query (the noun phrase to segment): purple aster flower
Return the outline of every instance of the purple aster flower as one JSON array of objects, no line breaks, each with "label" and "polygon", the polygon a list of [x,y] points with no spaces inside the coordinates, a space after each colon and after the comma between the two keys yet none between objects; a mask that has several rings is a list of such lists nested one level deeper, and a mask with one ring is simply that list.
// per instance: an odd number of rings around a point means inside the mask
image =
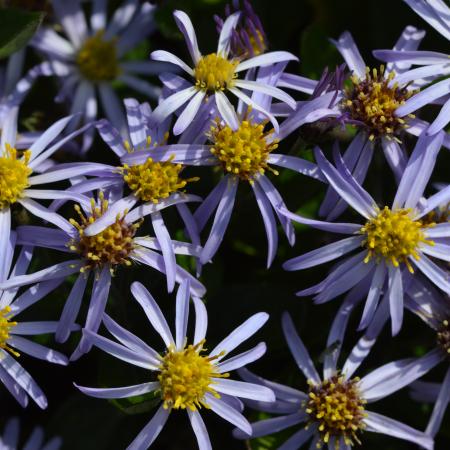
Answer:
[{"label": "purple aster flower", "polygon": [[17,137],[17,122],[18,108],[11,108],[4,121],[0,141],[0,240],[8,241],[11,228],[11,206],[17,203],[24,207],[29,212],[45,220],[46,216],[46,209],[34,200],[39,199],[68,199],[80,202],[85,202],[86,198],[80,194],[55,190],[34,189],[33,187],[53,181],[44,174],[32,175],[34,172],[41,172],[50,157],[67,142],[87,129],[90,125],[88,124],[63,138],[55,141],[60,134],[69,124],[74,116],[65,117],[56,122],[38,137],[28,149],[22,152],[15,148]]},{"label": "purple aster flower", "polygon": [[[97,92],[105,114],[115,127],[122,130],[126,123],[121,104],[111,85],[113,81],[118,80],[149,97],[157,98],[160,92],[158,88],[139,78],[135,75],[149,75],[158,73],[162,67],[160,64],[148,61],[122,61],[123,56],[137,45],[154,30],[155,24],[153,17],[155,6],[147,2],[125,1],[116,10],[108,24],[107,11],[108,3],[102,0],[92,0],[92,10],[88,24],[80,0],[67,1],[53,0],[54,12],[62,27],[65,37],[58,34],[50,27],[41,27],[32,41],[32,45],[49,60],[53,63],[55,75],[61,77],[61,89],[55,100],[69,99],[72,113],[83,111],[85,121],[96,119],[98,112]],[[87,151],[92,143],[94,129],[83,136],[83,150]]]},{"label": "purple aster flower", "polygon": [[301,217],[285,210],[280,210],[289,218],[322,230],[351,236],[287,261],[284,265],[285,270],[301,270],[331,261],[357,250],[356,255],[350,256],[334,267],[329,275],[322,282],[297,294],[302,295],[316,294],[315,302],[322,303],[333,299],[365,279],[371,280],[360,327],[364,328],[371,322],[384,289],[389,300],[393,335],[400,330],[403,318],[403,292],[402,271],[407,270],[413,274],[415,267],[446,293],[450,293],[450,274],[433,261],[428,256],[445,261],[450,261],[448,246],[437,240],[450,237],[448,223],[430,224],[424,217],[438,206],[450,200],[450,187],[445,188],[427,199],[421,199],[434,167],[437,154],[442,143],[443,132],[430,137],[422,134],[417,143],[402,177],[392,205],[380,208],[373,199],[352,176],[336,148],[334,152],[336,167],[326,160],[319,148],[315,149],[316,160],[321,171],[330,184],[348,204],[366,220],[361,224],[323,222]]},{"label": "purple aster flower", "polygon": [[[266,130],[267,120],[258,113],[262,110],[248,107],[244,102],[239,102],[240,117],[236,130],[218,117],[205,121],[210,126],[207,135],[209,143],[191,144],[177,144],[132,153],[122,157],[123,162],[131,166],[142,164],[150,157],[155,161],[170,161],[175,164],[202,166],[217,166],[223,170],[224,176],[195,212],[194,217],[200,232],[204,229],[209,219],[214,215],[213,223],[207,240],[200,255],[200,263],[204,264],[210,261],[219,248],[231,217],[239,181],[249,182],[253,190],[263,219],[268,241],[268,256],[267,263],[269,267],[275,256],[278,243],[278,235],[276,221],[277,216],[291,245],[295,242],[295,234],[291,221],[278,212],[277,206],[283,202],[280,194],[267,176],[266,172],[279,173],[269,165],[284,167],[325,182],[316,165],[300,158],[281,154],[272,153],[278,146],[280,140],[290,133],[290,125],[288,120],[282,124],[278,134],[272,129]],[[284,65],[278,65],[272,68],[263,68],[260,76],[267,76],[271,83],[275,83]],[[253,95],[254,104],[267,105],[265,109],[270,110],[270,96],[257,93]],[[313,120],[305,106],[303,121]]]},{"label": "purple aster flower", "polygon": [[[254,10],[251,4],[248,0],[244,0],[241,9],[239,0],[233,0],[232,4],[227,4],[225,8],[225,16],[227,18],[236,12],[241,12],[241,16],[240,21],[232,31],[230,46],[230,55],[237,58],[250,58],[265,53],[268,48],[268,41],[260,19]],[[214,17],[216,23],[219,34],[224,27],[224,20],[217,16]]]},{"label": "purple aster flower", "polygon": [[[251,99],[241,90],[259,92],[278,99],[295,109],[296,103],[294,99],[281,90],[266,82],[237,78],[240,74],[250,69],[268,66],[278,63],[298,59],[293,55],[284,51],[271,52],[248,58],[237,58],[230,55],[230,48],[233,32],[237,25],[240,17],[240,12],[234,13],[227,18],[220,33],[217,52],[202,56],[198,48],[195,31],[189,18],[183,11],[174,11],[174,17],[178,27],[185,38],[194,68],[188,65],[179,58],[171,53],[162,50],[154,51],[150,56],[155,60],[171,63],[179,67],[191,77],[191,81],[178,77],[178,87],[177,92],[162,100],[153,113],[151,119],[151,125],[160,123],[181,107],[185,106],[175,123],[173,130],[175,135],[181,134],[194,120],[205,99],[214,96],[216,106],[220,116],[234,131],[239,127],[239,121],[235,109],[228,99],[224,92],[230,92],[243,102],[250,105],[255,106]],[[262,112],[275,121],[275,128],[277,124],[270,112],[262,108]]]},{"label": "purple aster flower", "polygon": [[[198,197],[180,195],[188,183],[199,178],[182,178],[183,166],[179,163],[172,163],[170,157],[166,162],[154,161],[151,155],[155,148],[171,154],[171,145],[166,145],[168,134],[165,127],[158,127],[150,129],[145,125],[151,111],[150,106],[146,103],[140,105],[135,99],[125,99],[125,105],[127,116],[127,133],[123,135],[106,120],[102,120],[97,123],[97,128],[102,138],[114,153],[121,158],[127,155],[148,151],[146,160],[142,164],[130,165],[122,162],[116,166],[89,162],[59,164],[52,172],[52,176],[71,178],[83,176],[84,179],[72,186],[69,191],[83,194],[101,189],[113,190],[116,197],[121,198],[125,188],[131,192],[131,198],[137,202],[156,205],[162,201],[168,205],[174,205],[180,214],[190,238],[195,245],[200,245],[200,240],[196,224],[189,209],[185,203],[190,200],[198,202]],[[174,288],[175,278],[175,256],[174,249],[171,243],[170,235],[160,211],[154,211],[150,216],[155,233],[160,243],[168,277],[167,278],[169,292]],[[56,209],[60,207],[63,201],[59,200],[52,205],[51,209]],[[86,175],[92,175],[96,178],[85,179]]]},{"label": "purple aster flower", "polygon": [[[46,442],[44,440],[44,430],[40,427],[35,427],[29,437],[21,448],[24,450],[60,450],[63,441],[57,436]],[[18,418],[11,418],[6,424],[1,437],[0,435],[0,444],[1,448],[9,450],[19,450],[19,440],[20,424]]]},{"label": "purple aster flower", "polygon": [[[67,356],[27,339],[31,336],[54,333],[58,325],[57,321],[44,321],[20,322],[17,317],[30,306],[44,297],[63,282],[63,278],[48,280],[43,280],[18,296],[17,295],[18,289],[0,290],[0,380],[21,406],[26,407],[30,396],[42,410],[48,406],[46,396],[31,376],[19,363],[21,353],[56,364],[67,365],[68,361]],[[14,266],[12,262],[16,243],[16,233],[12,232],[7,239],[0,238],[0,282],[4,282],[8,276],[19,277],[25,274],[32,258],[32,247],[23,247]],[[74,323],[67,330],[68,334],[78,328]]]},{"label": "purple aster flower", "polygon": [[[308,393],[257,376],[246,369],[241,369],[239,373],[245,381],[261,384],[272,389],[277,399],[274,403],[246,400],[247,404],[254,408],[277,416],[252,424],[252,437],[265,436],[299,424],[301,428],[279,447],[279,450],[295,450],[303,447],[308,441],[313,440],[309,449],[326,447],[330,450],[350,450],[355,443],[361,444],[362,434],[367,431],[383,434],[415,443],[426,449],[433,449],[433,439],[425,434],[393,419],[368,410],[368,404],[378,401],[403,388],[422,375],[440,359],[434,352],[418,360],[406,359],[392,362],[378,368],[361,378],[353,375],[368,353],[361,354],[365,347],[362,338],[349,355],[341,370],[336,366],[350,314],[360,295],[355,292],[351,293],[341,307],[330,330],[327,349],[324,353],[323,374],[320,376],[304,344],[296,331],[290,315],[285,312],[282,322],[283,330],[288,346],[297,365],[307,380]],[[249,438],[245,431],[235,430],[235,437],[242,439]]]},{"label": "purple aster flower", "polygon": [[[373,52],[375,57],[387,62],[399,64],[417,65],[421,67],[407,71],[395,79],[399,82],[406,83],[418,79],[427,80],[428,86],[405,102],[396,112],[397,117],[404,117],[416,111],[426,105],[435,102],[442,103],[442,109],[431,125],[427,128],[426,133],[432,135],[443,129],[450,122],[450,101],[448,97],[450,90],[450,63],[448,54],[430,51],[418,51],[414,48],[402,53],[396,50],[377,50]],[[404,0],[408,5],[446,39],[450,41],[450,7],[441,0]],[[445,79],[431,84],[431,82],[442,77]]]},{"label": "purple aster flower", "polygon": [[417,382],[413,384],[413,397],[421,401],[424,400],[434,402],[434,408],[427,427],[426,433],[434,437],[438,432],[441,426],[444,415],[450,401],[450,298],[441,295],[424,279],[419,280],[413,279],[410,283],[406,298],[406,303],[407,308],[416,314],[431,328],[436,332],[436,349],[440,352],[441,360],[447,363],[448,368],[442,384],[423,382]]},{"label": "purple aster flower", "polygon": [[[138,237],[136,234],[145,215],[157,212],[174,203],[189,200],[189,196],[180,194],[169,202],[163,201],[157,204],[146,204],[133,208],[137,201],[135,197],[131,196],[109,203],[101,191],[96,202],[91,198],[90,207],[74,205],[78,217],[67,220],[55,212],[48,210],[44,218],[58,229],[36,226],[28,226],[18,227],[18,242],[23,245],[54,249],[72,254],[74,259],[57,264],[28,275],[14,275],[8,280],[0,283],[0,288],[9,289],[42,281],[65,277],[71,274],[79,273],[64,307],[56,333],[56,339],[59,343],[67,340],[71,326],[76,320],[84,293],[91,274],[94,278],[91,298],[85,326],[90,331],[97,331],[108,299],[113,273],[121,266],[129,267],[134,263],[144,264],[174,278],[179,283],[186,278],[190,279],[193,293],[198,296],[204,295],[205,288],[199,281],[171,260],[171,266],[166,269],[164,258],[156,251],[161,251],[162,246],[170,243],[174,254],[199,256],[200,247],[176,241],[160,241],[146,236]],[[75,359],[90,350],[90,346],[83,338],[71,358]]]},{"label": "purple aster flower", "polygon": [[154,381],[132,386],[113,388],[92,388],[77,386],[81,391],[89,396],[106,399],[131,397],[148,393],[154,393],[161,398],[161,404],[154,416],[130,445],[127,450],[143,450],[151,446],[161,431],[171,412],[178,409],[186,410],[201,450],[212,449],[206,427],[199,412],[203,408],[210,409],[218,415],[247,433],[251,433],[251,426],[241,413],[242,404],[238,398],[245,398],[267,402],[274,401],[275,397],[271,389],[263,386],[229,379],[229,372],[257,360],[265,353],[266,347],[262,342],[250,350],[227,359],[228,354],[253,335],[265,324],[269,317],[266,313],[257,313],[248,319],[232,332],[207,354],[206,352],[207,312],[203,302],[198,297],[193,297],[195,316],[194,336],[192,344],[188,344],[187,331],[190,301],[190,292],[189,281],[185,281],[179,287],[176,300],[175,339],[158,305],[146,288],[140,282],[134,282],[131,287],[131,291],[136,300],[142,307],[152,326],[162,338],[165,348],[164,352],[158,352],[134,335],[120,326],[108,316],[104,315],[103,324],[119,343],[85,330],[86,335],[93,345],[124,361],[154,373]]}]

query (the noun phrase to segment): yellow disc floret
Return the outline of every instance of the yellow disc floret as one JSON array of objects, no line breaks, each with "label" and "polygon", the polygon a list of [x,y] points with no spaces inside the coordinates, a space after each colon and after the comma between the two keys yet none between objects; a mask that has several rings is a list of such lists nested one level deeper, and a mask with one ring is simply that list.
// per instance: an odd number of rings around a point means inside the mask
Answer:
[{"label": "yellow disc floret", "polygon": [[8,346],[7,341],[8,343],[9,336],[11,329],[17,325],[17,322],[12,321],[8,320],[10,319],[11,308],[8,306],[0,310],[0,348],[6,350],[15,356],[19,356],[19,353],[15,352],[12,348]]},{"label": "yellow disc floret", "polygon": [[203,356],[200,354],[203,350],[204,341],[194,345],[190,345],[179,351],[173,348],[169,348],[167,354],[163,357],[158,378],[161,388],[161,394],[165,408],[185,409],[188,408],[193,411],[203,406],[209,408],[204,398],[206,393],[210,393],[217,398],[221,397],[213,387],[216,378],[221,378],[228,377],[228,373],[222,374],[218,373],[216,366],[212,362],[219,356],[211,357]]},{"label": "yellow disc floret", "polygon": [[141,223],[129,224],[125,221],[125,217],[128,211],[116,217],[116,221],[99,233],[93,236],[85,236],[84,231],[88,226],[92,224],[105,213],[108,207],[108,202],[104,198],[102,193],[100,193],[100,206],[96,205],[92,198],[91,215],[85,216],[78,205],[74,206],[80,218],[79,222],[74,219],[70,219],[70,223],[77,228],[79,236],[69,242],[69,248],[82,256],[85,261],[85,266],[80,270],[83,272],[90,269],[102,268],[106,263],[110,265],[112,272],[115,266],[120,265],[130,266],[131,264],[129,257],[134,248],[133,238]]},{"label": "yellow disc floret", "polygon": [[259,174],[263,174],[266,170],[270,170],[276,174],[278,173],[268,166],[268,157],[271,151],[278,147],[278,141],[269,139],[274,130],[264,132],[265,125],[260,123],[255,123],[250,120],[243,120],[238,129],[234,131],[229,125],[223,126],[217,121],[216,126],[211,128],[211,139],[213,143],[211,153],[217,157],[223,167],[224,171],[237,176],[244,180],[252,181],[255,176]]},{"label": "yellow disc floret", "polygon": [[31,155],[29,151],[25,151],[22,158],[18,158],[18,151],[10,146],[9,144],[6,144],[5,149],[0,157],[0,209],[3,209],[16,202],[22,197],[24,190],[29,186],[28,177],[32,174],[32,169],[27,166]]},{"label": "yellow disc floret", "polygon": [[366,75],[363,80],[354,75],[350,78],[351,84],[346,91],[346,97],[344,101],[344,109],[349,112],[351,119],[362,123],[368,130],[370,140],[383,136],[399,140],[396,136],[401,131],[407,127],[407,119],[415,117],[411,114],[404,118],[397,117],[395,113],[398,107],[405,103],[416,91],[407,89],[407,86],[400,86],[396,83],[391,82],[395,76],[395,72],[390,72],[386,77],[384,66],[380,66],[380,70],[366,68]]},{"label": "yellow disc floret", "polygon": [[196,87],[202,90],[212,92],[225,89],[233,86],[233,80],[236,78],[235,69],[237,65],[237,61],[231,61],[219,55],[213,53],[208,55],[201,57],[194,70],[194,75],[196,82]]},{"label": "yellow disc floret", "polygon": [[412,220],[412,209],[400,209],[392,210],[386,206],[373,218],[367,221],[360,231],[366,238],[363,244],[367,248],[368,252],[365,262],[367,262],[374,256],[378,261],[382,259],[396,267],[401,263],[405,263],[411,273],[414,272],[408,258],[412,257],[419,261],[420,257],[418,251],[419,245],[423,244],[430,245],[434,245],[434,242],[426,239],[423,229],[434,225],[432,224],[426,224],[419,220]]},{"label": "yellow disc floret", "polygon": [[182,179],[180,176],[183,166],[180,164],[172,164],[173,156],[168,161],[162,162],[155,162],[149,157],[146,162],[142,164],[132,166],[124,165],[121,169],[124,180],[136,196],[143,201],[157,203],[162,199],[169,197],[172,193],[176,192],[184,188],[188,182],[199,180],[196,178]]},{"label": "yellow disc floret", "polygon": [[308,425],[317,424],[321,438],[316,447],[321,448],[324,443],[327,444],[331,437],[336,437],[338,446],[341,437],[347,446],[353,445],[354,441],[360,443],[357,433],[362,431],[365,427],[363,420],[366,417],[365,408],[366,401],[362,398],[358,388],[359,379],[346,380],[340,376],[336,375],[318,385],[309,381],[309,397],[306,403],[306,411],[310,419]]},{"label": "yellow disc floret", "polygon": [[120,71],[117,55],[117,39],[104,40],[104,30],[100,30],[94,35],[86,39],[78,53],[76,58],[76,62],[80,71],[85,78],[91,81],[110,81],[114,79],[119,75]]}]

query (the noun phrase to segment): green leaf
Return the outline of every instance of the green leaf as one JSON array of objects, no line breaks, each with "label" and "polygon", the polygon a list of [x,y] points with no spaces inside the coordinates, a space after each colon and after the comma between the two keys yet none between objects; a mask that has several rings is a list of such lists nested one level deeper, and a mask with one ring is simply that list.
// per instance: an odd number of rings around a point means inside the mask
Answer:
[{"label": "green leaf", "polygon": [[10,8],[0,10],[0,58],[5,58],[24,47],[34,34],[41,23],[45,15],[43,12],[31,12]]}]

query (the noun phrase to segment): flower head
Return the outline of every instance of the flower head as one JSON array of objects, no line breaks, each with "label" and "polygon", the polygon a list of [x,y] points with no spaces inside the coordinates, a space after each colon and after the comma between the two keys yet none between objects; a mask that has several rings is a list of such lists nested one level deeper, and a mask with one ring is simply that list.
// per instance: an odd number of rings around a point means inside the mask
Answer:
[{"label": "flower head", "polygon": [[[290,260],[284,264],[286,270],[300,270],[334,260],[357,249],[356,255],[350,257],[334,268],[325,280],[312,288],[299,292],[298,295],[317,294],[315,300],[320,303],[328,301],[347,291],[356,285],[362,285],[368,294],[360,328],[365,328],[373,318],[386,283],[386,295],[391,305],[392,333],[396,334],[400,330],[403,318],[404,291],[403,286],[403,269],[407,268],[410,273],[415,275],[415,267],[446,293],[450,293],[450,285],[448,275],[444,269],[431,260],[428,256],[444,261],[450,261],[446,245],[438,240],[449,237],[447,223],[435,224],[423,219],[431,211],[441,204],[445,204],[450,198],[450,188],[446,188],[424,201],[421,198],[433,169],[436,155],[442,143],[443,135],[439,134],[432,137],[424,135],[420,137],[402,178],[391,206],[379,207],[371,196],[361,186],[351,174],[340,154],[336,146],[334,153],[336,168],[327,161],[318,147],[315,152],[319,168],[342,200],[353,207],[363,218],[363,224],[337,223],[310,220],[285,211],[287,217],[323,230],[349,235],[351,236]],[[422,159],[426,153],[431,158],[421,165],[415,165],[416,158]]]},{"label": "flower head", "polygon": [[258,105],[240,89],[263,93],[287,103],[294,110],[296,106],[294,99],[279,89],[263,81],[244,79],[239,78],[240,74],[252,68],[269,66],[273,64],[298,59],[287,52],[273,52],[248,58],[248,55],[237,56],[230,53],[233,33],[240,19],[240,12],[235,12],[228,17],[221,28],[217,50],[214,54],[202,55],[199,50],[194,28],[188,16],[183,11],[174,11],[174,17],[179,28],[185,38],[194,66],[190,67],[176,56],[165,51],[156,51],[151,54],[153,59],[178,65],[191,77],[190,81],[184,80],[180,88],[162,101],[152,113],[150,125],[160,124],[176,110],[183,107],[182,112],[175,123],[173,131],[175,135],[181,134],[195,119],[204,101],[210,96],[214,96],[217,111],[220,117],[234,130],[237,126],[237,116],[234,108],[225,94],[230,92],[247,104],[257,107],[264,115],[274,121],[274,126],[278,128],[278,124],[270,112]]},{"label": "flower head", "polygon": [[344,336],[348,316],[357,303],[359,295],[355,289],[346,298],[333,323],[327,343],[334,350],[325,352],[323,376],[320,376],[304,344],[296,331],[292,320],[288,313],[284,313],[282,321],[283,331],[290,350],[298,366],[307,380],[308,392],[303,392],[291,387],[270,381],[255,375],[245,369],[238,371],[244,380],[272,387],[277,398],[275,404],[246,400],[247,404],[255,409],[271,413],[286,414],[260,421],[252,424],[253,434],[249,436],[240,430],[235,430],[234,436],[241,439],[268,435],[301,423],[301,429],[292,435],[284,444],[287,448],[299,449],[312,438],[312,447],[345,450],[362,443],[365,433],[369,431],[388,435],[415,443],[426,449],[433,449],[433,441],[431,437],[404,424],[371,411],[369,404],[384,398],[406,386],[436,365],[438,361],[436,354],[431,353],[413,362],[408,359],[393,362],[379,368],[361,378],[353,375],[370,351],[379,333],[373,326],[354,348],[345,362],[341,371],[336,367],[342,345],[342,341],[333,341],[338,336]]},{"label": "flower head", "polygon": [[[154,442],[172,410],[186,409],[199,442],[210,442],[200,414],[202,408],[210,409],[248,433],[251,431],[248,423],[235,406],[240,403],[236,398],[250,398],[255,400],[274,401],[273,393],[270,389],[250,383],[229,380],[229,372],[261,357],[265,351],[265,346],[262,342],[251,350],[226,360],[227,355],[262,327],[269,317],[266,313],[259,313],[249,318],[210,352],[206,353],[206,328],[207,318],[205,306],[199,298],[193,298],[196,313],[195,334],[192,344],[189,344],[186,336],[189,312],[190,294],[189,282],[183,283],[178,290],[176,302],[176,333],[174,338],[166,321],[157,303],[141,283],[134,282],[131,289],[135,298],[142,307],[152,325],[164,342],[166,349],[163,353],[159,353],[129,332],[123,329],[109,317],[105,315],[103,320],[106,327],[122,344],[117,344],[108,339],[88,331],[86,336],[94,345],[118,358],[153,372],[156,376],[154,381],[130,387],[99,389],[76,386],[84,393],[93,397],[108,398],[121,398],[149,392],[153,392],[161,398],[161,405],[149,424],[137,437],[132,446],[139,442],[144,447],[148,447]],[[154,430],[148,434],[147,429]]]},{"label": "flower head", "polygon": [[[83,119],[86,123],[96,119],[99,102],[103,108],[103,112],[116,128],[123,129],[126,123],[125,116],[118,97],[111,85],[117,79],[131,88],[151,98],[158,98],[161,90],[138,76],[160,73],[161,65],[148,61],[126,61],[123,57],[153,31],[155,26],[154,18],[155,6],[147,2],[123,2],[116,10],[113,16],[108,21],[108,3],[98,1],[90,16],[86,17],[82,2],[78,0],[69,2],[53,1],[54,14],[61,25],[63,35],[56,34],[50,27],[40,27],[31,44],[45,57],[53,75],[57,76],[61,82],[61,88],[56,98],[57,101],[67,100],[71,104],[82,105]],[[93,141],[94,128],[83,136],[82,152],[88,151]],[[98,90],[99,98],[95,95]]]}]

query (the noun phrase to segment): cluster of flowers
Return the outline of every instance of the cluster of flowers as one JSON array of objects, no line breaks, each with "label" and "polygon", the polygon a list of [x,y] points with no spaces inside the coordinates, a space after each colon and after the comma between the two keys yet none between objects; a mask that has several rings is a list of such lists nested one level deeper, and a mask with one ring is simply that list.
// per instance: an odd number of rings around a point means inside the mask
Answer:
[{"label": "cluster of flowers", "polygon": [[[166,50],[153,51],[149,61],[122,61],[122,57],[155,28],[153,4],[127,0],[108,18],[106,1],[94,0],[89,5],[89,18],[79,1],[52,0],[61,33],[46,25],[39,29],[30,44],[45,60],[20,79],[22,52],[12,56],[2,79],[0,114],[0,380],[24,408],[31,397],[42,409],[48,407],[45,395],[19,361],[20,352],[63,366],[81,357],[94,346],[126,362],[153,372],[153,379],[145,384],[104,389],[75,386],[86,395],[106,399],[125,398],[152,392],[161,402],[156,412],[128,449],[146,449],[154,442],[172,411],[185,409],[201,450],[212,448],[200,410],[209,409],[235,426],[234,436],[239,439],[262,436],[293,426],[300,427],[279,449],[293,450],[312,440],[311,448],[350,449],[368,431],[386,434],[431,449],[450,398],[450,367],[441,385],[414,382],[415,398],[435,402],[425,433],[369,410],[367,406],[411,384],[437,365],[450,363],[450,260],[449,185],[438,185],[433,196],[423,196],[442,146],[450,149],[450,137],[443,129],[450,121],[450,64],[448,54],[417,50],[425,32],[407,26],[392,50],[377,50],[373,54],[387,65],[368,69],[348,31],[334,42],[346,63],[315,81],[286,71],[287,63],[298,59],[286,51],[268,51],[269,42],[261,23],[248,2],[234,2],[223,19],[217,17],[218,43],[215,53],[201,54],[192,22],[182,10],[172,13],[192,59],[190,65]],[[269,316],[262,311],[252,316],[206,353],[207,311],[202,298],[207,290],[198,279],[203,265],[211,263],[227,231],[239,183],[249,183],[262,216],[268,243],[267,268],[271,265],[278,247],[277,220],[291,245],[295,242],[294,222],[346,237],[285,262],[284,269],[297,271],[336,261],[321,283],[297,293],[321,304],[346,294],[329,332],[322,377],[317,371],[287,312],[282,318],[282,328],[293,357],[307,380],[307,393],[261,378],[243,367],[265,355],[265,343],[230,357],[230,353],[264,326]],[[131,283],[131,293],[166,346],[159,353],[104,312],[116,270],[131,270],[136,262],[165,274],[169,293],[177,287],[174,335],[152,294],[138,281]],[[420,316],[436,333],[436,348],[424,356],[391,362],[359,378],[354,375],[389,320],[393,336],[401,330],[405,308]],[[17,133],[17,119],[21,103],[38,76],[55,76],[62,86],[55,101],[69,101],[70,113],[41,133]],[[275,151],[282,141],[305,124],[317,124],[323,129],[350,125],[358,131],[343,153],[336,142],[331,162],[317,145],[314,149],[314,162]],[[327,190],[319,212],[324,221],[303,217],[290,211],[275,186],[279,166],[323,183]],[[377,148],[381,148],[398,185],[390,205],[379,205],[362,186]],[[76,274],[76,278],[58,321],[20,322],[19,315]],[[74,145],[83,156],[90,149],[97,132],[115,155],[116,165],[95,162],[57,163],[51,156],[63,146]],[[450,41],[450,10],[442,0],[404,0],[446,39]],[[187,166],[210,166],[223,171],[223,177],[204,199],[186,192],[197,179],[183,177]],[[337,365],[350,313],[362,303],[361,337],[341,368]],[[52,332],[59,343],[82,327],[82,336],[70,359],[27,338]],[[32,273],[28,271],[36,246],[69,254],[65,261]],[[157,102],[156,108],[128,97],[123,107],[111,85],[117,79]],[[188,242],[173,240],[163,218],[163,209],[176,209],[183,222]],[[11,209],[19,205],[41,220],[41,225],[12,226]],[[412,114],[431,103],[443,105],[431,125]],[[242,414],[244,405],[276,416],[251,425]],[[197,272],[195,277],[177,264],[176,254],[195,257]],[[348,206],[362,216],[359,223],[336,222]],[[92,292],[83,327],[76,324],[85,292]],[[186,338],[190,306],[196,311],[193,340]],[[68,202],[74,202],[75,216],[66,219],[59,210]],[[138,76],[159,74],[162,88],[152,85]],[[418,138],[411,152],[404,143],[406,133]],[[98,96],[107,119],[97,120]],[[66,189],[50,189],[46,184],[68,182]],[[116,340],[99,335],[101,323]],[[208,223],[212,222],[206,241],[199,236]],[[286,90],[302,94],[306,100],[296,101]],[[228,378],[236,368],[242,381]],[[149,236],[145,223],[150,222],[155,236]],[[56,440],[44,448],[58,448]],[[12,443],[14,430],[5,434]]]}]

